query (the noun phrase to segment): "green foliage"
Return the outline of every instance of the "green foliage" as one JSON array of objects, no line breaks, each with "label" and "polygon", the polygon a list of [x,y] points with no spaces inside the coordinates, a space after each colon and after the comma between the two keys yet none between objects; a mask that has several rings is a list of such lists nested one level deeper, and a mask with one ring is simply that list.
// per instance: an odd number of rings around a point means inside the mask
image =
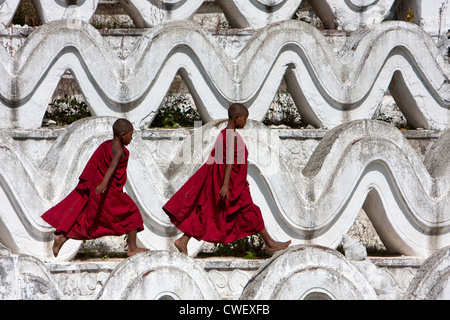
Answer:
[{"label": "green foliage", "polygon": [[263,249],[264,242],[260,235],[255,234],[227,244],[214,244],[215,250],[210,254],[203,254],[208,255],[226,257],[240,257],[246,259],[255,259],[268,258],[269,256]]},{"label": "green foliage", "polygon": [[[201,120],[200,116],[195,108],[191,104],[190,100],[184,95],[170,94],[164,100],[157,114],[152,122],[150,127],[174,128],[183,127],[190,127],[194,126],[194,122]],[[286,92],[281,93],[276,95],[275,99],[267,113],[263,123],[266,125],[286,125],[292,128],[300,128],[308,125],[303,122],[297,109],[290,95]]]},{"label": "green foliage", "polygon": [[71,97],[65,94],[63,98],[54,99],[49,105],[50,107],[46,112],[44,117],[48,119],[53,120],[59,125],[65,125],[70,124],[77,120],[91,116],[91,113],[87,105],[84,101],[78,101],[75,97]]},{"label": "green foliage", "polygon": [[196,109],[192,107],[192,106],[188,98],[183,95],[179,95],[171,94],[166,97],[163,102],[157,114],[151,124],[151,127],[175,128],[182,127],[193,127],[195,121],[201,121],[200,116]]}]

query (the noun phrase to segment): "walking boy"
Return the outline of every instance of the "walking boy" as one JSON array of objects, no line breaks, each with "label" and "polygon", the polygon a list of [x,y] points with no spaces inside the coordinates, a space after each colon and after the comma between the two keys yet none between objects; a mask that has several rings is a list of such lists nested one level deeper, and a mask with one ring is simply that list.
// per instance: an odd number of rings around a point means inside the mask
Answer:
[{"label": "walking boy", "polygon": [[269,253],[287,248],[291,241],[285,242],[278,242],[272,239],[266,230],[260,208],[254,204],[251,196],[247,179],[248,161],[248,151],[241,137],[235,130],[244,127],[249,114],[247,108],[242,104],[235,103],[231,105],[228,111],[228,123],[226,129],[222,130],[218,137],[208,160],[172,197],[163,207],[173,224],[185,234],[175,241],[175,245],[180,252],[187,254],[187,244],[191,237],[213,243],[227,243],[235,241],[252,234],[259,233],[262,237]]},{"label": "walking boy", "polygon": [[126,147],[132,140],[133,128],[132,124],[126,119],[118,119],[113,125],[113,139],[103,142],[97,149],[91,157],[79,178],[79,182],[75,189],[62,201],[42,215],[44,220],[56,229],[52,250],[56,258],[63,244],[69,239],[85,240],[94,239],[104,236],[117,236],[128,233],[127,247],[127,256],[148,250],[137,246],[136,242],[137,232],[144,230],[142,218],[138,208],[129,195],[122,191],[127,179],[127,166],[130,153]]}]

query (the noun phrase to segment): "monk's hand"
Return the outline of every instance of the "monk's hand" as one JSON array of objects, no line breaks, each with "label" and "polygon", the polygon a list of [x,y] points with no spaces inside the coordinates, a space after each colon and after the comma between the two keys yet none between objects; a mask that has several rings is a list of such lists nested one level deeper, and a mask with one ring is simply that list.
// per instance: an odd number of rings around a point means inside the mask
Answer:
[{"label": "monk's hand", "polygon": [[223,200],[228,200],[229,192],[229,186],[227,185],[223,185],[219,193],[220,198]]},{"label": "monk's hand", "polygon": [[97,194],[102,193],[106,190],[107,186],[107,184],[103,182],[97,186],[96,189],[95,188]]}]

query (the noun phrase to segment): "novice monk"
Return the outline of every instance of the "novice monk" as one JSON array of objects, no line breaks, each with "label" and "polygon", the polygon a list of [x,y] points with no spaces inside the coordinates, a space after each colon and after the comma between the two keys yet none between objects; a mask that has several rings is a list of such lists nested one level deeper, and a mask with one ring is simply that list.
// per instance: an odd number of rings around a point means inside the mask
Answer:
[{"label": "novice monk", "polygon": [[180,252],[187,254],[187,244],[191,237],[213,243],[227,243],[235,241],[252,234],[258,233],[262,236],[268,253],[287,248],[291,241],[285,242],[277,242],[272,239],[265,228],[260,208],[254,204],[251,197],[247,180],[248,162],[247,164],[248,151],[240,135],[234,131],[244,127],[249,114],[247,108],[242,104],[231,104],[228,113],[228,126],[222,130],[218,137],[208,160],[172,197],[163,208],[173,224],[185,234],[173,243]]},{"label": "novice monk", "polygon": [[122,191],[127,179],[127,168],[129,153],[126,147],[132,140],[133,128],[132,124],[126,119],[118,119],[113,125],[113,139],[103,142],[97,149],[91,157],[79,178],[79,182],[75,189],[62,201],[42,215],[43,219],[56,229],[52,250],[56,258],[63,244],[69,239],[85,240],[98,238],[104,236],[118,236],[128,233],[127,247],[127,256],[148,250],[137,247],[136,240],[137,232],[144,230],[142,218],[137,206],[129,196]]}]

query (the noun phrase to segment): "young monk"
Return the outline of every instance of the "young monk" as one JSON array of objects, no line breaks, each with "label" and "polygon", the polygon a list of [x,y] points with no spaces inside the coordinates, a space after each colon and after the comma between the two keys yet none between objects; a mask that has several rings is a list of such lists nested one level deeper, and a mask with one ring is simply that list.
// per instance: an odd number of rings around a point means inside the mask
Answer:
[{"label": "young monk", "polygon": [[42,215],[43,219],[56,229],[54,242],[52,248],[54,256],[57,257],[62,245],[69,239],[85,240],[94,239],[104,236],[119,236],[128,233],[127,248],[127,256],[148,250],[143,248],[139,248],[136,243],[137,232],[144,230],[142,218],[138,208],[129,195],[122,191],[127,179],[127,167],[129,156],[129,152],[126,146],[132,141],[133,125],[127,119],[118,119],[113,125],[113,139],[103,142],[97,149],[91,157],[79,178],[79,182],[75,189],[62,201]]},{"label": "young monk", "polygon": [[231,104],[228,113],[228,123],[226,129],[222,130],[218,137],[207,161],[172,197],[163,207],[173,224],[184,233],[174,244],[180,252],[187,254],[187,246],[191,237],[213,243],[227,243],[235,241],[252,234],[259,233],[265,242],[266,251],[270,253],[287,248],[291,241],[285,242],[278,242],[271,238],[265,227],[260,208],[253,203],[247,180],[248,161],[247,163],[248,152],[242,138],[235,130],[244,127],[249,114],[247,108],[242,104]]}]

